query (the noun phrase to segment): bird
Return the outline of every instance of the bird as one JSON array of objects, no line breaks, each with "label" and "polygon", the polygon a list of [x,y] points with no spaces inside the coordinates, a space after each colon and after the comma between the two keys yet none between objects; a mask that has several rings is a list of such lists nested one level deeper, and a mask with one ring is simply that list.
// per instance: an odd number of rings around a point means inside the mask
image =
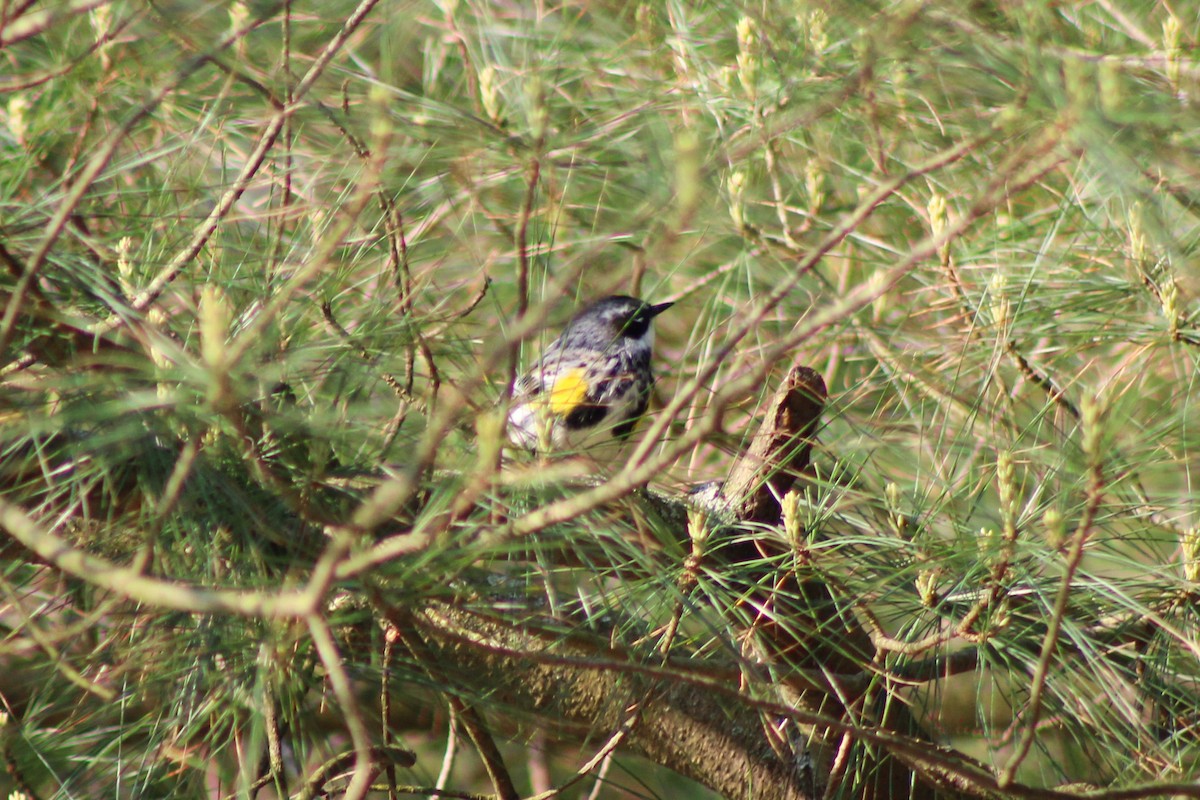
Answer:
[{"label": "bird", "polygon": [[509,441],[518,448],[541,454],[575,452],[601,444],[627,441],[647,407],[654,382],[651,361],[654,338],[653,320],[674,303],[651,304],[627,295],[609,295],[598,300],[578,311],[533,367],[513,382],[507,428]]}]

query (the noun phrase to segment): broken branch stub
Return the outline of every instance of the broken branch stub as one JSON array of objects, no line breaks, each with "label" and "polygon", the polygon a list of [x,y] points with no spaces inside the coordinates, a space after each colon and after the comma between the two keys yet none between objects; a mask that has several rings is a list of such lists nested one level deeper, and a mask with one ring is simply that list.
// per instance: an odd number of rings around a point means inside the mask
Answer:
[{"label": "broken branch stub", "polygon": [[816,432],[827,395],[825,383],[817,371],[807,366],[793,365],[771,401],[765,406],[767,413],[748,450],[733,466],[722,493],[729,504],[729,511],[740,521],[776,525],[781,519],[780,499],[793,487],[796,476],[808,468],[813,436]]}]

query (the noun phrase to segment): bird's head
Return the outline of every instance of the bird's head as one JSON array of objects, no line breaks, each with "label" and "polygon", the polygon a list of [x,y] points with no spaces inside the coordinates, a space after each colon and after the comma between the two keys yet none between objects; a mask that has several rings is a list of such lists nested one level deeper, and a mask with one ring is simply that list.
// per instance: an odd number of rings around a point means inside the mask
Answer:
[{"label": "bird's head", "polygon": [[614,295],[605,297],[579,311],[571,320],[564,335],[573,342],[603,348],[613,343],[626,342],[641,342],[649,346],[653,341],[652,321],[655,317],[673,305],[669,303],[652,305],[633,297],[621,295]]}]

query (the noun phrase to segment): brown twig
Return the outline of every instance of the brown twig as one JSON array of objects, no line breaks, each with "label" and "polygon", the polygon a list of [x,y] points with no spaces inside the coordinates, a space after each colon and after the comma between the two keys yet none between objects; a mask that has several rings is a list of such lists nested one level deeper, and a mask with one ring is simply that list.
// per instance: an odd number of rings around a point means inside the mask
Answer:
[{"label": "brown twig", "polygon": [[79,577],[91,584],[123,597],[153,606],[195,613],[225,613],[237,615],[286,618],[306,617],[319,607],[333,581],[335,570],[349,549],[348,542],[335,539],[315,566],[306,585],[299,589],[241,590],[212,588],[142,575],[139,571],[118,565],[73,546],[61,537],[44,528],[20,507],[0,498],[0,529],[19,542],[41,559],[68,574]]},{"label": "brown twig", "polygon": [[[391,740],[391,688],[390,683],[394,645],[399,639],[399,632],[388,625],[384,631],[384,643],[381,668],[380,691],[381,740],[384,746],[388,746]],[[387,782],[389,800],[396,800],[397,794],[395,769],[394,764],[389,761],[385,766],[384,770]]]},{"label": "brown twig", "polygon": [[[334,756],[322,764],[307,777],[304,785],[297,796],[298,800],[311,800],[319,796],[326,796],[325,785],[332,779],[355,762],[356,752],[352,750]],[[415,765],[416,757],[414,753],[398,746],[375,746],[368,748],[368,754],[373,761],[408,767]],[[475,798],[479,795],[449,795],[453,796]],[[367,785],[367,789],[375,789],[375,786]]]},{"label": "brown twig", "polygon": [[[14,287],[0,322],[0,351],[6,349],[14,334],[16,321],[31,286],[48,258],[52,247],[93,183],[108,165],[119,147],[142,120],[154,112],[167,96],[199,70],[207,61],[206,56],[195,56],[181,65],[173,78],[158,89],[117,127],[99,147],[72,184],[46,228],[41,241],[26,263],[23,273]],[[239,28],[225,35],[212,48],[213,53],[224,50],[262,24],[277,11],[279,4],[274,2]],[[114,324],[97,333],[106,333],[123,323],[123,318],[118,315]],[[5,38],[0,33],[0,42]]]},{"label": "brown twig", "polygon": [[[361,800],[370,789],[379,749],[370,745],[366,724],[360,712],[350,678],[327,621],[320,614],[314,613],[305,619],[314,647],[324,667],[330,687],[339,704],[353,748],[347,756],[354,758],[354,769],[350,783],[343,796],[347,800]],[[388,749],[405,753],[408,767],[415,763],[415,755],[394,746]],[[310,780],[305,787],[323,785]]]},{"label": "brown twig", "polygon": [[[321,313],[328,330],[356,351],[359,357],[368,364],[374,363],[375,357],[343,327],[334,315],[331,302],[326,301],[321,304]],[[382,372],[378,377],[393,390],[397,397],[409,404],[418,402],[398,379],[390,373]]]},{"label": "brown twig", "polygon": [[1104,495],[1105,479],[1103,468],[1105,455],[1100,452],[1101,412],[1098,406],[1086,407],[1083,416],[1083,448],[1089,460],[1089,480],[1083,513],[1070,542],[1065,557],[1064,570],[1033,675],[1029,701],[1020,715],[1021,721],[1028,720],[1023,733],[1011,756],[996,778],[1001,789],[1012,783],[1017,769],[1030,750],[1036,737],[1038,717],[1051,661],[1056,650],[1072,589],[1073,578],[1082,561],[1085,547],[1092,534],[1092,527]]},{"label": "brown twig", "polygon": [[0,26],[0,50],[13,44],[42,34],[73,16],[80,15],[107,3],[110,0],[71,0],[71,2],[57,4],[50,9],[42,10],[27,14],[16,14],[5,18]]},{"label": "brown twig", "polygon": [[[517,304],[516,321],[518,325],[527,319],[529,308],[529,281],[530,261],[528,247],[528,227],[532,215],[538,187],[541,167],[540,158],[535,155],[529,163],[526,191],[515,236],[515,244],[518,256],[517,293]],[[521,338],[515,338],[510,343],[505,383],[502,393],[502,399],[506,403],[510,398],[517,371],[518,355]]]},{"label": "brown twig", "polygon": [[[450,691],[443,693],[459,724],[472,741],[496,792],[497,800],[519,800],[520,796],[498,748],[481,715],[463,699]],[[387,621],[390,628],[435,682],[444,683],[442,661],[412,624],[406,612],[391,606],[379,592],[375,592],[373,600]]]},{"label": "brown twig", "polygon": [[[194,234],[187,246],[167,263],[130,305],[134,311],[143,311],[150,306],[196,256],[209,240],[219,225],[247,189],[283,130],[285,123],[296,110],[299,102],[312,88],[336,55],[362,23],[379,0],[363,0],[347,18],[342,27],[326,45],[293,91],[293,104],[277,111],[264,128],[255,147],[246,157],[246,163],[238,176]],[[124,315],[114,315],[94,327],[95,333],[106,333],[124,325],[129,318]]]}]

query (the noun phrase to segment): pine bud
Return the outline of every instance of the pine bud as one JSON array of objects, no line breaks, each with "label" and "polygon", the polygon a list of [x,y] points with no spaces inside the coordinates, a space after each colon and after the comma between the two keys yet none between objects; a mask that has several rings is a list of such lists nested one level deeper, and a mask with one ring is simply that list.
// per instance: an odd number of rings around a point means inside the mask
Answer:
[{"label": "pine bud", "polygon": [[496,83],[496,71],[494,66],[489,64],[479,71],[479,88],[481,103],[488,118],[497,123],[500,119],[500,106],[498,89]]},{"label": "pine bud", "polygon": [[1200,528],[1191,527],[1182,533],[1182,548],[1184,575],[1185,579],[1192,583],[1200,581]]},{"label": "pine bud", "polygon": [[752,17],[743,17],[737,24],[736,31],[738,46],[737,60],[739,80],[749,99],[753,101],[757,96],[759,70],[761,65],[761,47],[757,25]]}]

